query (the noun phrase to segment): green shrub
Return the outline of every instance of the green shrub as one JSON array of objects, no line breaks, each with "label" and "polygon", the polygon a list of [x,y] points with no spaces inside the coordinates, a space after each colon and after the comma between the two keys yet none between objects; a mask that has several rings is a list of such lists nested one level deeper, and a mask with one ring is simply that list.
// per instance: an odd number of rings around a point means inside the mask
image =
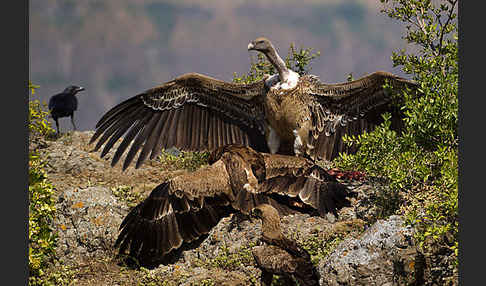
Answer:
[{"label": "green shrub", "polygon": [[219,268],[226,270],[234,270],[243,265],[251,265],[255,261],[251,252],[251,248],[255,246],[255,243],[250,243],[246,246],[244,246],[234,252],[230,252],[230,251],[226,244],[220,247],[220,251],[218,255],[207,262],[208,265],[212,267]]},{"label": "green shrub", "polygon": [[121,185],[110,189],[115,197],[116,197],[120,200],[126,203],[128,207],[132,208],[136,206],[138,204],[143,201],[144,198],[141,193],[133,191],[133,187],[128,186],[124,185]]},{"label": "green shrub", "polygon": [[[48,181],[44,170],[45,162],[41,159],[37,150],[31,150],[29,154],[29,175],[28,179],[29,197],[29,285],[55,285],[44,280],[46,276],[45,270],[48,262],[53,256],[57,237],[50,226],[55,214],[55,202],[53,197],[54,191],[52,184]],[[43,110],[39,100],[29,100],[29,129],[32,140],[32,136],[47,135],[53,131],[47,119],[48,113]],[[29,82],[29,88],[33,96],[35,93],[35,89],[39,87],[34,85]]]},{"label": "green shrub", "polygon": [[33,154],[29,154],[29,269],[32,282],[37,276],[42,276],[49,260],[53,254],[57,236],[52,230],[50,225],[54,217],[55,211],[55,202],[53,197],[54,189],[50,182],[47,179],[44,170],[44,162],[40,159],[38,155]]},{"label": "green shrub", "polygon": [[311,262],[317,266],[321,260],[325,259],[331,252],[335,250],[338,245],[343,241],[343,235],[339,234],[331,237],[325,240],[316,236],[311,235],[306,238],[301,242],[301,246],[311,255]]},{"label": "green shrub", "polygon": [[191,171],[194,171],[203,165],[207,164],[208,162],[210,152],[199,152],[181,151],[177,156],[164,150],[159,157],[159,160],[165,163],[172,168],[176,169],[183,169]]},{"label": "green shrub", "polygon": [[49,286],[70,285],[75,285],[75,278],[77,274],[77,270],[72,267],[64,266],[66,265],[62,265],[54,270],[50,269],[48,272],[44,272],[42,275],[29,277],[29,285]]},{"label": "green shrub", "polygon": [[[48,119],[49,115],[49,112],[44,110],[46,104],[42,104],[38,99],[29,99],[29,131],[31,136],[45,136],[50,134],[54,132]],[[31,96],[35,96],[35,90],[40,86],[32,84],[29,80],[29,88],[31,92]]]},{"label": "green shrub", "polygon": [[429,238],[438,239],[446,235],[453,237],[452,249],[457,257],[458,211],[457,185],[458,175],[458,135],[457,131],[458,109],[458,48],[457,44],[458,34],[456,17],[457,9],[457,1],[437,1],[397,0],[389,1],[381,0],[384,4],[383,12],[392,18],[405,23],[407,31],[404,38],[410,44],[414,44],[414,52],[407,53],[404,49],[391,56],[394,66],[402,66],[404,72],[412,75],[419,85],[420,98],[404,90],[402,108],[405,118],[405,130],[400,135],[390,129],[390,115],[384,115],[385,121],[372,132],[353,137],[346,137],[344,141],[361,146],[355,155],[340,154],[334,163],[339,168],[365,171],[368,175],[384,178],[388,183],[390,192],[404,192],[407,203],[399,206],[406,216],[407,222],[417,228],[416,239],[422,245]]}]

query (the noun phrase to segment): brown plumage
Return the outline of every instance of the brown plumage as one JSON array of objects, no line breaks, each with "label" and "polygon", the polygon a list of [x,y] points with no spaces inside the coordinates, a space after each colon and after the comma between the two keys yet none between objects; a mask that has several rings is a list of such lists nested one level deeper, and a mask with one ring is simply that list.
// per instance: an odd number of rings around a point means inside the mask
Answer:
[{"label": "brown plumage", "polygon": [[264,134],[264,108],[260,101],[265,89],[263,80],[250,84],[241,84],[225,82],[203,75],[195,73],[190,73],[181,76],[160,86],[148,90],[117,105],[108,111],[99,121],[96,125],[96,131],[90,140],[90,144],[99,139],[95,147],[96,151],[106,142],[100,157],[105,156],[117,140],[125,134],[124,139],[118,148],[112,160],[112,166],[116,164],[133,140],[122,169],[126,169],[135,156],[137,151],[141,150],[136,165],[137,169],[148,156],[152,159],[161,153],[162,149],[174,146],[180,149],[193,151],[212,150],[228,144],[240,144],[252,147],[261,151],[267,151]]},{"label": "brown plumage", "polygon": [[257,246],[252,249],[252,253],[255,259],[257,264],[262,271],[261,281],[263,285],[271,285],[274,274],[286,276],[286,281],[289,282],[293,281],[292,276],[298,283],[298,285],[318,285],[319,276],[311,261],[310,254],[293,240],[289,239],[282,233],[280,223],[280,216],[276,209],[270,205],[266,204],[262,204],[253,209],[251,215],[262,220],[262,241],[266,244],[261,246]]},{"label": "brown plumage", "polygon": [[[278,76],[271,77],[266,81],[269,88],[264,100],[266,125],[277,142],[270,146],[270,151],[284,154],[309,156],[313,159],[333,159],[341,152],[355,152],[356,148],[346,146],[341,139],[344,134],[357,135],[371,130],[383,121],[381,114],[389,111],[392,115],[392,127],[399,131],[403,125],[399,109],[391,103],[393,98],[392,94],[405,88],[416,89],[416,83],[386,72],[379,71],[350,82],[331,84],[322,83],[316,75],[305,75],[300,77],[295,82],[295,73],[288,69],[269,40],[265,38],[259,38],[249,44],[248,49],[263,52],[278,72]],[[390,84],[393,89],[386,89],[382,86],[386,83]],[[286,87],[281,83],[289,83]]]},{"label": "brown plumage", "polygon": [[[162,149],[174,146],[182,150],[212,150],[228,144],[240,144],[253,147],[256,151],[291,155],[306,154],[312,158],[332,159],[341,151],[351,151],[341,141],[342,134],[358,134],[371,129],[382,121],[381,114],[386,111],[397,113],[390,105],[391,97],[389,90],[383,89],[382,85],[387,81],[395,88],[416,87],[413,82],[385,72],[377,72],[352,82],[333,84],[322,84],[314,75],[299,76],[287,68],[268,39],[259,38],[247,45],[249,50],[256,50],[264,53],[277,70],[278,74],[250,84],[243,84],[226,82],[196,73],[185,74],[160,86],[148,90],[117,105],[108,111],[96,125],[96,131],[89,143],[95,142],[99,138],[94,150],[100,149],[105,144],[101,156],[105,156],[119,138],[125,135],[112,160],[112,165],[116,164],[124,152],[129,149],[122,168],[127,168],[139,150],[141,151],[136,164],[137,169],[148,156],[152,159],[158,155]],[[399,116],[394,116],[394,122],[400,122]]]},{"label": "brown plumage", "polygon": [[376,72],[370,75],[355,81],[343,84],[326,85],[320,82],[317,77],[311,75],[301,76],[296,87],[285,92],[284,97],[279,90],[270,90],[267,94],[266,112],[269,123],[280,140],[280,145],[277,152],[292,155],[307,155],[314,159],[325,159],[330,160],[334,158],[341,152],[354,153],[356,150],[345,145],[342,139],[343,135],[358,135],[366,131],[372,130],[383,121],[381,114],[391,111],[393,128],[397,130],[401,129],[403,123],[398,109],[390,105],[392,98],[381,86],[388,80],[395,85],[402,83],[401,79],[391,74],[383,72]]},{"label": "brown plumage", "polygon": [[323,215],[329,212],[336,213],[337,209],[349,204],[347,188],[338,182],[321,168],[307,159],[290,156],[266,154],[259,153],[248,147],[231,145],[216,149],[210,156],[210,164],[191,173],[184,174],[171,179],[156,187],[144,201],[131,210],[120,226],[121,231],[115,245],[124,253],[128,249],[130,256],[137,258],[140,263],[147,265],[165,263],[178,251],[205,237],[221,218],[236,212],[248,215],[253,208],[264,203],[272,205],[283,215],[298,211],[304,211]]}]

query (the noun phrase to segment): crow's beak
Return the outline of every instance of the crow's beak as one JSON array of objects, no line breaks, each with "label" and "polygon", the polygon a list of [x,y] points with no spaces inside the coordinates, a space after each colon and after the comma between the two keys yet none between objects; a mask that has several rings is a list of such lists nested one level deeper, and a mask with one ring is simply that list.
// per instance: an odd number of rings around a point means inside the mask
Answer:
[{"label": "crow's beak", "polygon": [[83,91],[86,89],[83,87],[78,87],[77,91],[80,92],[78,91]]},{"label": "crow's beak", "polygon": [[254,48],[254,44],[251,42],[249,43],[247,48],[249,49],[247,50],[253,50]]}]

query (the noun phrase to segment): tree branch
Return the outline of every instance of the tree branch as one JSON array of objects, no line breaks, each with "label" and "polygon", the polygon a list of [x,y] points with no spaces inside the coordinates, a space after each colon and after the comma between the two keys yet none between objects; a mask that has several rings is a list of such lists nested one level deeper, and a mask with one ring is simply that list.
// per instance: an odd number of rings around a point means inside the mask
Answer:
[{"label": "tree branch", "polygon": [[450,1],[448,2],[452,5],[446,22],[443,27],[441,24],[441,32],[438,45],[439,45],[439,56],[442,52],[442,42],[445,31],[445,29],[449,23],[452,18],[452,14],[454,10],[455,5],[456,5],[458,0],[454,0],[456,1]]}]

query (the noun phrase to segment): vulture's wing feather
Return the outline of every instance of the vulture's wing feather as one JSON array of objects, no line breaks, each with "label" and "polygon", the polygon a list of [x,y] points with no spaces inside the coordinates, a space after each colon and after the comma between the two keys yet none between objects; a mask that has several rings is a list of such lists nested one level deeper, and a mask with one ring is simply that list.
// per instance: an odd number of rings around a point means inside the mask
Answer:
[{"label": "vulture's wing feather", "polygon": [[275,154],[264,154],[265,164],[266,178],[262,183],[262,192],[267,193],[275,193],[290,197],[297,197],[304,203],[317,210],[322,217],[327,213],[330,212],[336,215],[337,210],[350,204],[347,198],[350,194],[346,186],[340,183],[322,168],[309,160],[301,157],[290,156]]},{"label": "vulture's wing feather", "polygon": [[[389,103],[400,98],[392,96],[405,88],[416,89],[418,85],[414,82],[389,73],[380,71],[350,82],[335,84],[323,84],[317,77],[308,76],[309,83],[307,92],[314,98],[314,102],[310,105],[313,129],[309,132],[308,141],[311,147],[307,149],[307,153],[313,158],[317,157],[329,160],[337,156],[340,151],[353,152],[355,148],[350,148],[343,143],[342,138],[344,134],[357,135],[372,129],[383,121],[381,114],[389,111],[392,115],[392,126],[399,131],[403,124],[398,107]],[[387,82],[392,88],[383,88]]]},{"label": "vulture's wing feather", "polygon": [[136,166],[139,167],[147,157],[153,158],[160,153],[162,148],[176,147],[183,150],[194,151],[211,150],[226,144],[240,144],[251,146],[257,150],[265,152],[267,148],[264,135],[264,109],[261,98],[265,91],[264,80],[249,84],[242,84],[225,82],[200,74],[192,73],[181,76],[160,86],[148,90],[117,105],[104,114],[96,125],[96,130],[89,143],[99,140],[94,149],[99,150],[103,144],[107,143],[102,153],[102,157],[112,148],[114,143],[125,134],[130,135],[128,140],[118,147],[117,155],[113,159],[113,165],[117,162],[132,141],[132,145],[125,160],[123,168],[127,167],[141,149]]},{"label": "vulture's wing feather", "polygon": [[172,179],[157,186],[145,200],[132,209],[122,222],[120,226],[120,232],[114,246],[119,248],[120,253],[124,253],[128,250],[130,256],[135,257],[141,262],[147,264],[154,263],[159,259],[163,260],[169,253],[206,235],[219,221],[223,217],[231,214],[230,202],[231,190],[228,176],[223,162],[219,161],[213,165],[202,168],[192,173],[185,174]]}]

